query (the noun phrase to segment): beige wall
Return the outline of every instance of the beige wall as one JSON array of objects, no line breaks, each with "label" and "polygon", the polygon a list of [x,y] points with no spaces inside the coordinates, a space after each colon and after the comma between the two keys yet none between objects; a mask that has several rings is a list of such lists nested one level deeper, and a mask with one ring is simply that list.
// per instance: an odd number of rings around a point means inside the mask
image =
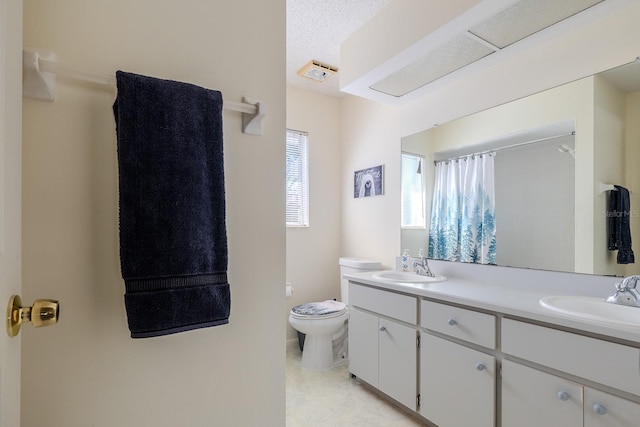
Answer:
[{"label": "beige wall", "polygon": [[[396,127],[397,109],[351,96],[347,96],[342,99],[341,112],[343,126],[342,141],[342,201],[341,205],[342,219],[342,255],[360,257],[382,262],[384,268],[395,268],[395,256],[400,256],[400,138]],[[365,198],[354,198],[353,193],[354,171],[375,166],[384,164],[384,195]]]},{"label": "beige wall", "polygon": [[25,0],[24,45],[54,51],[62,62],[82,70],[111,75],[118,69],[189,82],[221,90],[226,100],[240,102],[243,95],[258,98],[269,106],[262,137],[241,134],[241,114],[224,111],[227,223],[232,307],[229,325],[150,339],[132,340],[127,329],[118,256],[118,210],[116,144],[112,106],[114,91],[60,82],[55,103],[24,100],[24,269],[24,300],[50,296],[61,300],[61,320],[57,326],[41,330],[26,327],[23,333],[22,426],[254,426],[285,425],[284,393],[285,329],[283,324],[285,268],[284,186],[285,70],[285,4],[284,0],[257,1],[142,0],[138,1]]},{"label": "beige wall", "polygon": [[340,153],[341,135],[340,98],[320,94],[291,86],[287,86],[287,128],[308,132],[309,150],[310,220],[310,226],[306,228],[288,227],[286,233],[286,277],[294,289],[292,297],[287,300],[286,320],[287,336],[290,340],[296,337],[296,332],[288,323],[288,313],[292,306],[309,302],[336,298],[340,301],[340,281],[338,260],[340,256],[340,208],[341,196]]}]

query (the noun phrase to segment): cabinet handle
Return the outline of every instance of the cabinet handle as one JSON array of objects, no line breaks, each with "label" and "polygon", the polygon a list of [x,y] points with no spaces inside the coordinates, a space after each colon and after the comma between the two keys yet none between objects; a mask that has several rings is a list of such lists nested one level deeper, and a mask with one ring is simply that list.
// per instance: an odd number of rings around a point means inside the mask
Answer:
[{"label": "cabinet handle", "polygon": [[484,371],[486,368],[486,366],[482,363],[477,363],[475,367],[476,367],[476,370],[480,371]]},{"label": "cabinet handle", "polygon": [[449,319],[448,320],[448,324],[452,326],[456,325],[457,323],[457,321],[455,319],[451,318]]},{"label": "cabinet handle", "polygon": [[385,326],[381,326],[380,325],[379,330],[382,332],[386,331],[386,327]]},{"label": "cabinet handle", "polygon": [[560,400],[565,401],[569,400],[570,398],[570,394],[564,391],[561,391],[557,393],[557,396]]},{"label": "cabinet handle", "polygon": [[600,415],[605,415],[607,412],[607,410],[605,406],[599,404],[595,404],[593,407],[594,412],[595,412]]}]

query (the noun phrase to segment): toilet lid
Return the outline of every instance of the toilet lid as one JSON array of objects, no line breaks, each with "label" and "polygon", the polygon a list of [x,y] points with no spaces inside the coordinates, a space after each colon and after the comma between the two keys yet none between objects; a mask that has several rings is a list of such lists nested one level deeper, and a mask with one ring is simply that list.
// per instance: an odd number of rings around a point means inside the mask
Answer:
[{"label": "toilet lid", "polygon": [[291,313],[298,316],[319,317],[323,316],[332,317],[339,315],[346,311],[346,303],[331,300],[320,302],[315,302],[299,305],[292,308]]}]

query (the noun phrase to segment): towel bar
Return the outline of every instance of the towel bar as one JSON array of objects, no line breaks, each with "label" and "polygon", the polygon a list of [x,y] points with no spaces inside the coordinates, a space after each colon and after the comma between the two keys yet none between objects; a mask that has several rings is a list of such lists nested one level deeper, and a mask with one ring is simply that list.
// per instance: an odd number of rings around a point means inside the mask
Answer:
[{"label": "towel bar", "polygon": [[[54,101],[56,90],[56,76],[64,77],[68,79],[90,83],[115,89],[116,83],[115,77],[94,74],[76,70],[56,61],[55,54],[48,52],[39,52],[23,50],[23,96],[28,98],[46,101]],[[243,134],[262,135],[262,120],[266,114],[266,105],[252,98],[243,98],[243,103],[224,101],[223,109],[242,113]]]},{"label": "towel bar", "polygon": [[[607,184],[600,182],[599,185],[599,193],[603,193],[607,191],[618,191],[614,188],[616,187],[612,184]],[[628,189],[630,194],[635,195],[635,191],[631,189]]]}]

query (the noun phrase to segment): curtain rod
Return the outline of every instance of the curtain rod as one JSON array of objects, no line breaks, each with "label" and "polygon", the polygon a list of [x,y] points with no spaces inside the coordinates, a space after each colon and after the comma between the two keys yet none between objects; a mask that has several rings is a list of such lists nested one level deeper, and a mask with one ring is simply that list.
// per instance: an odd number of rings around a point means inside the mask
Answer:
[{"label": "curtain rod", "polygon": [[[55,97],[55,76],[90,83],[116,89],[116,81],[115,77],[90,73],[74,69],[49,58],[55,58],[55,54],[42,52],[35,52],[23,50],[23,69],[26,76],[23,91],[26,96],[36,99],[53,101]],[[243,98],[243,103],[223,101],[223,109],[243,113],[243,133],[255,135],[262,135],[261,121],[265,114],[265,104],[250,98]]]},{"label": "curtain rod", "polygon": [[575,135],[575,130],[569,133],[556,135],[518,143],[486,150],[478,152],[461,155],[439,160],[435,160],[434,164],[451,161],[458,160],[471,156],[480,156],[486,154],[495,153],[502,150],[514,148],[531,144],[560,138]]}]

